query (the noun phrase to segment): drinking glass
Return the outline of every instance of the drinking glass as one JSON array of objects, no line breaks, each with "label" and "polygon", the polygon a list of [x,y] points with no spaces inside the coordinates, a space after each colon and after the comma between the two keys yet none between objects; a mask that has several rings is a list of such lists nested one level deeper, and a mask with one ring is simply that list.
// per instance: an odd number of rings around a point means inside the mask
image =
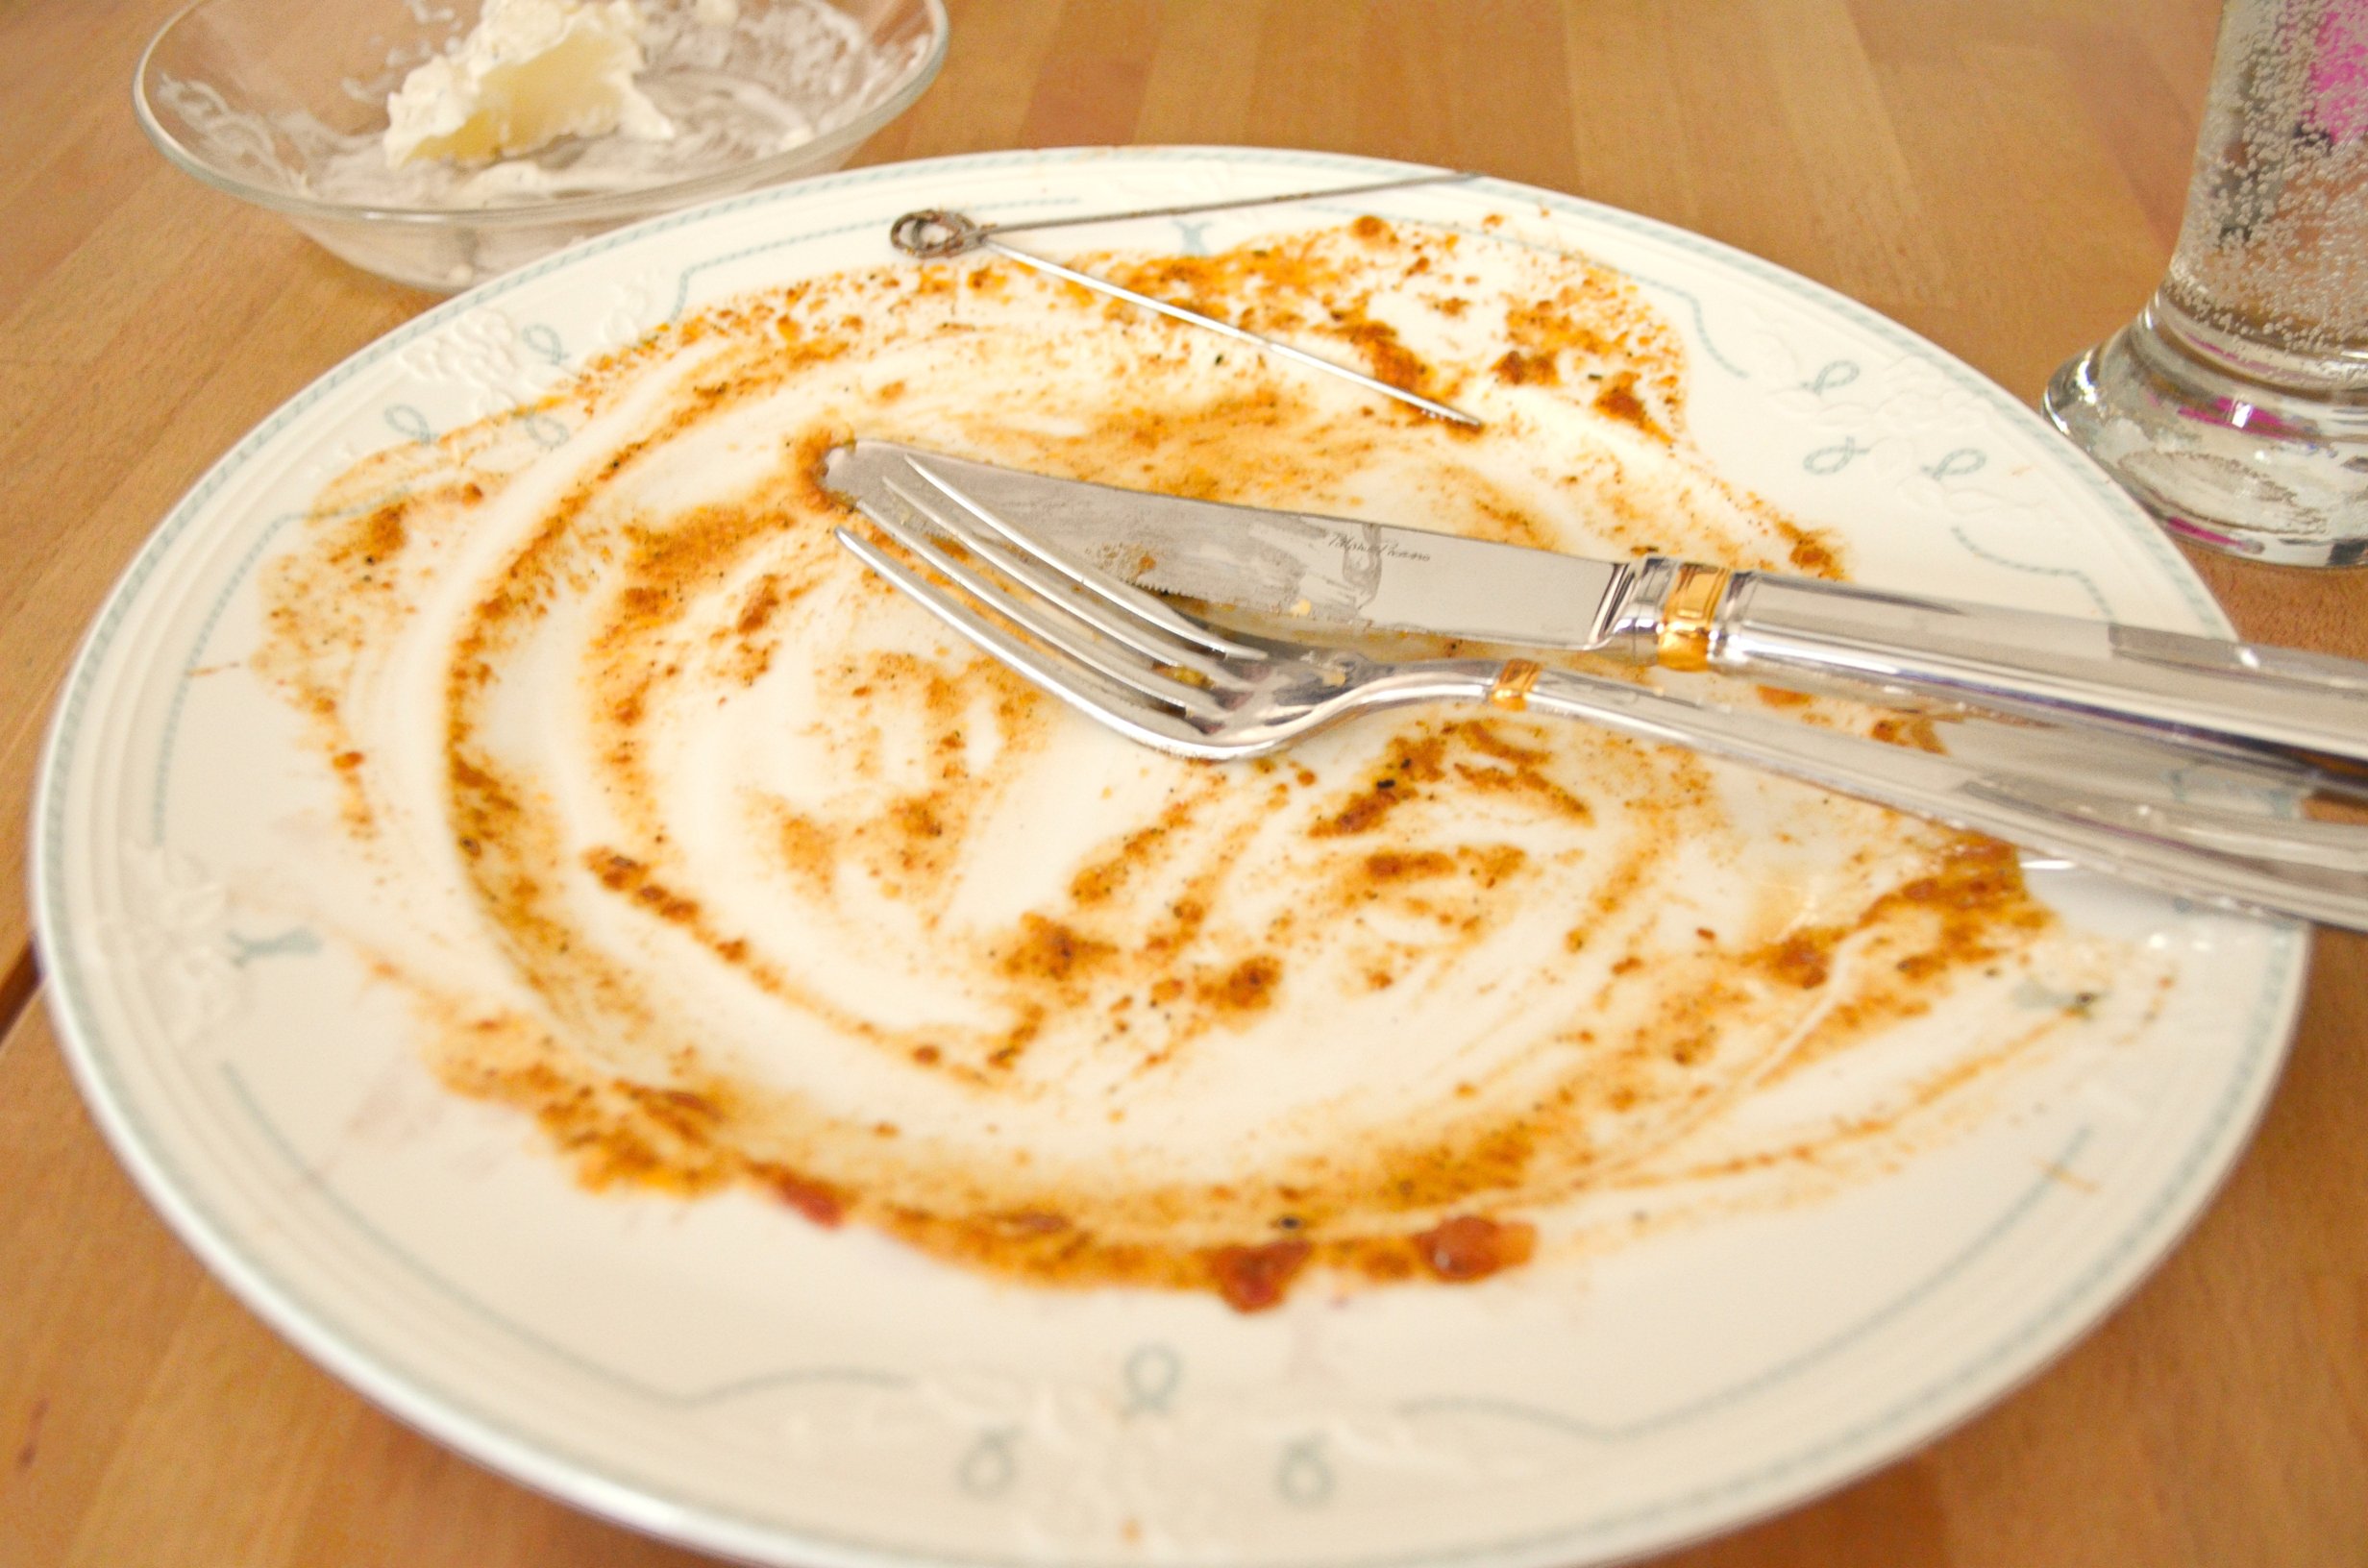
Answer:
[{"label": "drinking glass", "polygon": [[2059,369],[2043,397],[2046,413],[2178,534],[2202,545],[2284,565],[2353,565],[2368,562],[2368,0],[2226,0],[2181,235],[2164,280],[2135,322]]}]

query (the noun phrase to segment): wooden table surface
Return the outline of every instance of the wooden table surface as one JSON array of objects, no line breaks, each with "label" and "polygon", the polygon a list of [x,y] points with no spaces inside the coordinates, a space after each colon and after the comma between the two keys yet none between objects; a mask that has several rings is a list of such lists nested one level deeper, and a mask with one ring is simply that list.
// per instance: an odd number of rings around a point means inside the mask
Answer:
[{"label": "wooden table surface", "polygon": [[[1324,148],[1472,168],[1608,202],[1698,230],[1828,283],[1936,340],[2027,399],[2060,359],[2131,317],[2160,274],[2178,226],[2217,8],[2203,0],[955,0],[952,54],[939,82],[861,160],[1065,143],[1218,142]],[[2293,1062],[2255,1144],[2194,1235],[2106,1325],[2034,1383],[1950,1436],[1828,1499],[1666,1559],[1669,1564],[1844,1567],[2368,1565],[2368,944],[2322,936]],[[223,1293],[146,1209],[99,1139],[63,1072],[29,951],[21,837],[12,825],[0,848],[0,1565],[638,1564],[695,1559],[541,1500],[409,1433],[306,1362]],[[181,0],[0,0],[0,823],[25,821],[41,733],[84,625],[138,543],[209,462],[311,378],[433,301],[352,271],[266,216],[198,186],[150,152],[126,95],[139,46]],[[2368,657],[2368,578],[2197,562],[2249,636]]]}]

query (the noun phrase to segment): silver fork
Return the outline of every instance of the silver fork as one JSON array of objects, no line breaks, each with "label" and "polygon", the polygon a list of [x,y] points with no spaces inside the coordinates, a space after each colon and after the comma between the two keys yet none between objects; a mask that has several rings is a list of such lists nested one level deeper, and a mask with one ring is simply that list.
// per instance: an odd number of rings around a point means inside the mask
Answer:
[{"label": "silver fork", "polygon": [[849,527],[836,529],[838,542],[947,625],[1049,694],[1133,741],[1204,760],[1258,757],[1359,712],[1416,703],[1461,699],[1581,719],[1640,740],[1671,744],[2036,849],[2065,861],[2218,904],[2368,930],[2368,829],[2290,815],[2293,800],[2328,780],[2304,766],[2241,761],[2116,735],[1969,719],[1949,723],[1947,755],[1896,746],[1770,716],[1685,700],[1644,688],[1523,659],[1377,660],[1345,649],[1309,647],[1210,627],[1158,598],[1024,534],[918,459],[914,484],[888,483],[908,517],[867,503],[863,515],[925,573]]}]

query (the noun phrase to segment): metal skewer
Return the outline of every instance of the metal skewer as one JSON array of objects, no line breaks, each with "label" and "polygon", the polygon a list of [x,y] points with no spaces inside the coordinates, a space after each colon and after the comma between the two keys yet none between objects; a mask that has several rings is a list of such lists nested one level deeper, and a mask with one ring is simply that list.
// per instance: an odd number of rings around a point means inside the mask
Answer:
[{"label": "metal skewer", "polygon": [[898,249],[920,259],[942,259],[982,248],[1036,271],[1191,325],[1201,327],[1284,358],[1343,378],[1368,390],[1411,405],[1433,417],[1468,428],[1481,429],[1483,422],[1470,414],[1284,343],[1013,248],[998,237],[1000,233],[1200,212],[1367,193],[1430,184],[1457,183],[1477,177],[1468,172],[1445,172],[1351,186],[1108,213],[985,225],[950,209],[926,209],[904,214],[892,225],[890,239]]},{"label": "metal skewer", "polygon": [[1015,233],[1275,205],[1373,193],[1420,185],[1464,183],[1479,178],[1476,171],[1444,171],[1367,184],[1088,215],[1053,217],[1010,223],[980,224],[960,213],[935,208],[904,214],[892,226],[892,242],[906,254],[926,259],[950,257],[981,245],[993,236]]}]

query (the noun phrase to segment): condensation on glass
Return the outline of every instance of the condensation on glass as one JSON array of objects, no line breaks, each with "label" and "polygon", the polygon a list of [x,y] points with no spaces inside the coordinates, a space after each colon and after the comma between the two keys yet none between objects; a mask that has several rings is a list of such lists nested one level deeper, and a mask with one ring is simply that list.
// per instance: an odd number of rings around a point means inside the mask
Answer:
[{"label": "condensation on glass", "polygon": [[2202,544],[2287,564],[2357,564],[2368,559],[2368,0],[2228,0],[2181,235],[2163,282],[2135,323],[2060,369],[2045,397],[2048,414],[2112,472],[2174,531]]}]

